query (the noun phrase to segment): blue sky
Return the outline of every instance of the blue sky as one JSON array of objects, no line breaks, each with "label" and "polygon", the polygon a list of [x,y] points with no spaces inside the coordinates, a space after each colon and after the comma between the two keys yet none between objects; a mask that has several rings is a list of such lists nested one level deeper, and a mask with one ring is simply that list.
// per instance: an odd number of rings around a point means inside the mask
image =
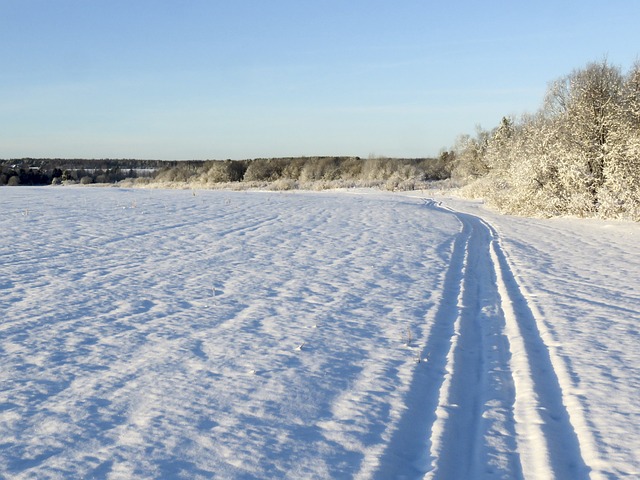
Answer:
[{"label": "blue sky", "polygon": [[504,116],[537,111],[549,82],[604,57],[626,72],[640,56],[639,0],[522,1],[286,0],[0,0],[0,158],[46,157],[190,159],[239,159],[269,156],[336,155],[429,157],[452,145],[459,134],[473,133],[476,125],[491,129]]}]

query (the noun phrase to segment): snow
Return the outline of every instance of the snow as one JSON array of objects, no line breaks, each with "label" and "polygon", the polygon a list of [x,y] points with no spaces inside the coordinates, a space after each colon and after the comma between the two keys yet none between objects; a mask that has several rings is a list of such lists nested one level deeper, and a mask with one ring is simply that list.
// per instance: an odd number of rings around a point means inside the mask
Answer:
[{"label": "snow", "polygon": [[495,226],[515,277],[533,313],[544,342],[550,353],[554,370],[562,387],[565,402],[587,463],[592,468],[591,477],[618,478],[640,476],[640,410],[637,399],[640,388],[640,350],[638,346],[640,325],[640,224],[630,222],[567,218],[544,220],[499,215],[486,209],[479,203],[447,198],[442,200],[453,208],[481,217]]},{"label": "snow", "polygon": [[137,190],[64,187],[0,189],[0,310],[4,313],[0,328],[0,478],[594,478],[632,478],[640,475],[639,335],[640,315],[640,226],[632,223],[572,219],[540,220],[501,216],[476,203],[452,198],[370,192],[293,193]]}]

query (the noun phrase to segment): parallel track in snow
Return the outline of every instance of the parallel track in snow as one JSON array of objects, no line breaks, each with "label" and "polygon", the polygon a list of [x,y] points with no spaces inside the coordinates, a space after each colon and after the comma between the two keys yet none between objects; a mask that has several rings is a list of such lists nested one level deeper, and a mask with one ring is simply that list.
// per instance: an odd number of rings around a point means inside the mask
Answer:
[{"label": "parallel track in snow", "polygon": [[451,210],[432,200],[424,200],[427,209],[450,213],[460,221],[461,229],[453,243],[449,269],[444,281],[443,292],[422,356],[429,360],[416,369],[407,411],[381,460],[377,479],[389,474],[384,465],[397,462],[398,455],[404,459],[403,471],[394,472],[397,478],[472,479],[480,478],[571,479],[601,478],[593,465],[587,465],[584,458],[597,459],[598,455],[581,407],[571,388],[563,363],[545,342],[545,327],[534,305],[530,304],[512,272],[496,231],[480,217]]},{"label": "parallel track in snow", "polygon": [[[593,440],[588,438],[579,406],[565,391],[570,385],[563,385],[564,374],[561,363],[555,360],[541,333],[542,323],[534,314],[535,307],[530,305],[509,266],[496,231],[483,220],[475,216],[449,210],[462,224],[463,253],[459,250],[462,242],[457,242],[454,257],[464,256],[461,272],[456,276],[460,281],[454,331],[446,358],[445,377],[439,392],[439,403],[430,441],[432,476],[440,478],[520,477],[527,478],[588,478],[591,469],[585,464],[583,449],[593,458]],[[443,210],[443,206],[427,200],[427,208]],[[515,432],[515,452],[512,438]]]}]

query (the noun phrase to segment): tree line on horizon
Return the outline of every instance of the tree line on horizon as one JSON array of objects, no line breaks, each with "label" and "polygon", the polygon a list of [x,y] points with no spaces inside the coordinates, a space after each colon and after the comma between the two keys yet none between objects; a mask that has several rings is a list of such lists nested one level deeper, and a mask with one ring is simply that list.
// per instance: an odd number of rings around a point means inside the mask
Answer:
[{"label": "tree line on horizon", "polygon": [[7,185],[11,186],[24,185],[35,186],[66,183],[115,183],[127,178],[147,175],[160,167],[163,161],[153,160],[121,159],[74,159],[52,158],[21,158],[0,160],[0,186]]},{"label": "tree line on horizon", "polygon": [[308,157],[262,158],[247,160],[202,161],[21,159],[0,161],[0,185],[32,185],[64,183],[120,183],[133,186],[150,184],[173,185],[178,184],[192,188],[234,187],[235,185],[268,187],[276,189],[376,186],[394,190],[410,190],[424,187],[427,182],[450,179],[465,196],[484,199],[505,213],[546,217],[567,215],[640,220],[640,61],[635,63],[627,73],[603,60],[588,65],[550,83],[542,105],[537,112],[525,114],[518,118],[505,115],[498,126],[490,130],[478,128],[475,135],[460,135],[454,146],[434,158],[409,159],[377,157]]},{"label": "tree line on horizon", "polygon": [[129,185],[168,184],[174,185],[178,184],[195,188],[203,188],[240,183],[251,186],[263,186],[268,183],[278,189],[288,189],[299,188],[313,184],[316,188],[329,188],[333,186],[384,185],[389,188],[413,189],[416,182],[449,179],[451,172],[449,158],[445,155],[436,159],[426,158],[346,157],[337,156],[262,158],[243,160],[172,161],[144,160],[21,159],[0,161],[0,185],[27,185],[112,183],[123,182]]}]

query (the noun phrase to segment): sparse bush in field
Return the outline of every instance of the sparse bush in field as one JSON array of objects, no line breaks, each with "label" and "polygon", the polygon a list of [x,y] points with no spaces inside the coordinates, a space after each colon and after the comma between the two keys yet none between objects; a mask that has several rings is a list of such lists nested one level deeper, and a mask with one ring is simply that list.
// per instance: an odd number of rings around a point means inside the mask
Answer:
[{"label": "sparse bush in field", "polygon": [[307,164],[308,160],[305,158],[293,158],[288,160],[284,166],[281,173],[281,178],[293,180],[297,180],[301,179],[303,168]]},{"label": "sparse bush in field", "polygon": [[368,157],[363,163],[361,171],[360,178],[364,180],[382,180],[387,179],[392,175],[392,170],[389,159],[381,157]]},{"label": "sparse bush in field", "polygon": [[315,158],[307,160],[302,170],[300,177],[302,181],[333,180],[340,178],[341,171],[340,167],[341,159],[334,157],[325,157],[321,158]]},{"label": "sparse bush in field", "polygon": [[280,178],[284,169],[284,161],[281,159],[257,159],[250,162],[244,176],[244,181],[274,181]]},{"label": "sparse bush in field", "polygon": [[165,168],[159,171],[155,176],[155,180],[159,182],[185,182],[188,180],[189,176],[188,172],[182,168],[178,167],[172,168]]},{"label": "sparse bush in field", "polygon": [[227,166],[224,162],[211,162],[206,170],[202,179],[206,183],[212,183],[229,182],[230,178]]},{"label": "sparse bush in field", "polygon": [[202,170],[199,181],[205,184],[222,183],[242,181],[246,171],[245,162],[241,162],[228,160],[226,161],[214,161],[206,162]]},{"label": "sparse bush in field", "polygon": [[270,190],[279,191],[293,190],[298,188],[298,184],[295,180],[284,178],[282,178],[270,183],[269,188]]},{"label": "sparse bush in field", "polygon": [[384,185],[384,189],[391,191],[412,191],[416,189],[416,180],[412,179],[402,179],[398,176],[394,176],[386,181]]}]

